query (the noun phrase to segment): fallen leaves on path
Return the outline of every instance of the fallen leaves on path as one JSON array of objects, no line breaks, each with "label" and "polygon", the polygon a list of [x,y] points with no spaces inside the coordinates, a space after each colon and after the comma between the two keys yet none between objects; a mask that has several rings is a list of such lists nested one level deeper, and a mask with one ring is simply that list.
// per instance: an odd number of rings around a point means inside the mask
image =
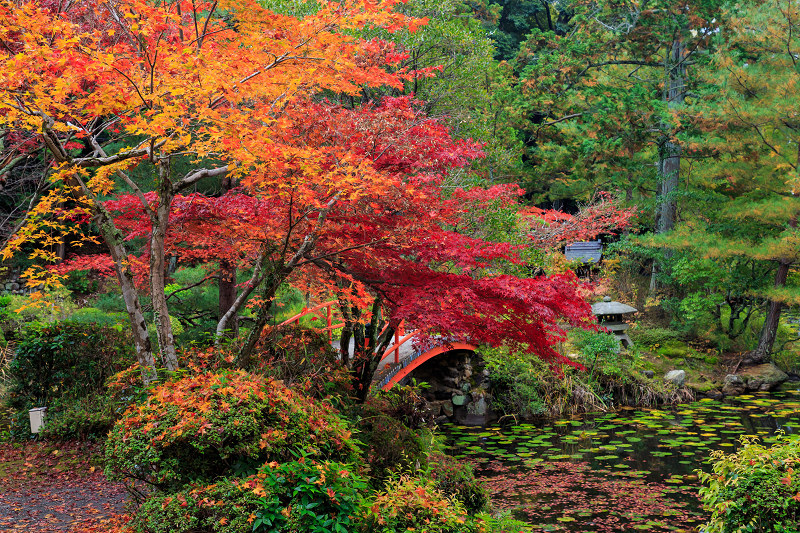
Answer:
[{"label": "fallen leaves on path", "polygon": [[106,532],[118,529],[127,521],[122,514],[127,495],[122,484],[109,482],[102,473],[102,450],[100,445],[92,443],[37,443],[0,443],[0,531],[23,531],[30,533],[66,532],[75,533]]}]

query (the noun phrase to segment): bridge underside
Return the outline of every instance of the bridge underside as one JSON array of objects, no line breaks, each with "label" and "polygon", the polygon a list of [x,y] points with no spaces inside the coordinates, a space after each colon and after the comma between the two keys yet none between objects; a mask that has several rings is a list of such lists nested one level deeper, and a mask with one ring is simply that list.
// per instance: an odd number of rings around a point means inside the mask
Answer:
[{"label": "bridge underside", "polygon": [[459,342],[454,342],[433,348],[425,352],[419,353],[414,353],[402,359],[397,363],[387,365],[376,377],[374,386],[378,386],[385,391],[409,376],[412,372],[426,362],[439,355],[447,352],[456,351],[469,351],[473,352],[478,348],[470,344]]}]

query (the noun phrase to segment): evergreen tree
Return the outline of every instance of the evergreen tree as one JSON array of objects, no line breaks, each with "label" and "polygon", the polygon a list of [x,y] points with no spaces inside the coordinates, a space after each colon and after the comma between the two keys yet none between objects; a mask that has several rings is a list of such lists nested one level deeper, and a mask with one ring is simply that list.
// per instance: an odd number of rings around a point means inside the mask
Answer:
[{"label": "evergreen tree", "polygon": [[798,66],[800,8],[791,2],[768,1],[738,4],[725,13],[725,24],[717,38],[720,45],[704,73],[705,85],[693,124],[687,124],[687,147],[693,154],[705,157],[692,174],[691,181],[709,201],[703,202],[695,217],[683,224],[667,242],[695,250],[699,255],[724,260],[735,257],[771,265],[771,282],[750,290],[766,300],[766,314],[758,345],[745,361],[755,363],[767,361],[774,346],[783,305],[800,302],[800,287],[793,283],[791,273],[800,258],[800,235],[796,226],[800,209],[800,174],[800,120],[798,116],[797,89],[800,78]]}]

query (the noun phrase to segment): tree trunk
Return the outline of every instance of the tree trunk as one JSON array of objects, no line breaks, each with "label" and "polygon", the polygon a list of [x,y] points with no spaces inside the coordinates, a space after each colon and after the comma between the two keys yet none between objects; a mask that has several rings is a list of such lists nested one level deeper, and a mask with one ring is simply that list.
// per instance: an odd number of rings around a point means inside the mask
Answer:
[{"label": "tree trunk", "polygon": [[[677,217],[677,203],[676,194],[678,189],[680,174],[681,148],[673,139],[672,125],[664,124],[665,134],[659,147],[658,178],[655,219],[656,219],[656,233],[665,233],[673,230]],[[665,85],[663,97],[668,109],[673,109],[682,104],[685,98],[685,87],[684,44],[679,40],[675,40],[665,59]],[[654,293],[658,287],[656,278],[660,268],[656,260],[651,274],[650,293]]]},{"label": "tree trunk", "polygon": [[[220,262],[220,269],[218,281],[219,295],[219,304],[218,311],[220,320],[234,304],[237,296],[236,283],[237,268],[228,261],[224,260]],[[234,338],[238,336],[238,322],[235,316],[227,322],[227,330],[230,337]]]},{"label": "tree trunk", "polygon": [[145,386],[157,378],[152,348],[146,322],[144,318],[138,291],[135,286],[134,277],[128,262],[128,253],[123,244],[123,238],[114,225],[113,220],[100,202],[93,202],[92,204],[99,222],[100,230],[114,263],[115,270],[121,289],[132,330],[132,334],[138,362],[142,369],[142,376]]},{"label": "tree trunk", "polygon": [[179,366],[177,359],[171,322],[165,292],[166,265],[165,260],[165,240],[169,217],[171,202],[173,196],[169,179],[168,161],[159,163],[159,203],[151,217],[152,227],[150,243],[150,283],[153,311],[159,349],[162,360],[166,368],[171,371],[177,370]]},{"label": "tree trunk", "polygon": [[246,368],[249,364],[252,355],[255,350],[264,328],[272,317],[270,310],[275,295],[282,282],[286,279],[287,274],[283,275],[273,273],[266,278],[260,297],[262,302],[255,321],[246,341],[237,355],[237,366],[241,368]]},{"label": "tree trunk", "polygon": [[[669,125],[663,142],[659,151],[659,171],[660,197],[658,202],[657,225],[657,233],[664,233],[672,230],[675,224],[677,209],[676,193],[678,189],[680,172],[681,148],[674,140],[672,133],[673,127]],[[685,88],[684,45],[680,40],[675,40],[665,62],[665,85],[664,98],[668,109],[672,110],[683,104],[685,97]]]},{"label": "tree trunk", "polygon": [[[783,305],[781,301],[773,300],[769,300],[767,314],[756,349],[747,356],[742,362],[746,364],[758,364],[770,361],[773,346],[776,338]],[[786,260],[781,260],[776,275],[774,285],[775,288],[780,288],[785,286],[787,280],[791,262]]]},{"label": "tree trunk", "polygon": [[[128,252],[124,245],[124,239],[115,225],[112,217],[103,204],[89,189],[86,184],[78,174],[74,174],[69,182],[73,187],[73,195],[76,199],[87,198],[91,200],[90,205],[102,236],[110,252],[122,293],[132,330],[132,334],[138,362],[142,368],[142,376],[145,386],[157,378],[155,363],[147,326],[143,313],[138,291],[135,286],[134,279],[128,260]],[[69,157],[52,131],[53,120],[43,115],[42,131],[44,141],[56,162],[69,162]]]},{"label": "tree trunk", "polygon": [[[219,295],[218,308],[218,320],[222,321],[227,312],[233,307],[237,297],[237,270],[235,261],[222,260],[220,263],[220,271],[218,279],[218,291]],[[227,334],[230,338],[234,338],[238,336],[238,324],[237,315],[236,314],[226,321]],[[233,186],[232,178],[227,176],[221,180],[221,187],[222,195],[226,194]]]}]

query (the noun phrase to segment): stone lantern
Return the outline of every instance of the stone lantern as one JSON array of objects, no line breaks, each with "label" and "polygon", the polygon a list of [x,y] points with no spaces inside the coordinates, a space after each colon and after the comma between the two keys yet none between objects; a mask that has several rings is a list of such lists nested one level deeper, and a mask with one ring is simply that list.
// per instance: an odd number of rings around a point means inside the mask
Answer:
[{"label": "stone lantern", "polygon": [[637,309],[628,305],[618,302],[612,301],[610,297],[606,296],[603,301],[592,304],[592,313],[598,317],[598,322],[613,333],[624,347],[628,348],[632,343],[626,332],[630,325],[623,321],[623,315],[637,312]]}]

